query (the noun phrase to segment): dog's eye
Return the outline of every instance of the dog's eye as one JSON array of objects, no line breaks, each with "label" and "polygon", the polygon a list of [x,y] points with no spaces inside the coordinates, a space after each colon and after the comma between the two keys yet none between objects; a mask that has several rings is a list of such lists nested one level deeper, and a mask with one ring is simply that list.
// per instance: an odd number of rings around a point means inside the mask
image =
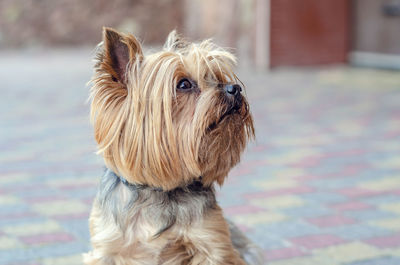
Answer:
[{"label": "dog's eye", "polygon": [[188,79],[184,78],[179,81],[177,85],[177,89],[182,90],[187,90],[192,88],[193,86],[192,84]]}]

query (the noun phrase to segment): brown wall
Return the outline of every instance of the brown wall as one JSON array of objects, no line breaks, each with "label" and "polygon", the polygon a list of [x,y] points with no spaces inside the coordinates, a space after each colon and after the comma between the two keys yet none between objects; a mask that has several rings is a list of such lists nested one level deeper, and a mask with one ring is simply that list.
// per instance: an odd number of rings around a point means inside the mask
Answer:
[{"label": "brown wall", "polygon": [[177,28],[181,30],[182,26],[183,0],[61,0],[0,0],[0,48],[11,48],[37,46],[93,45],[101,41],[101,31],[103,26],[110,26],[125,31],[133,33],[138,36],[147,43],[161,43],[172,29]]},{"label": "brown wall", "polygon": [[276,66],[293,65],[305,65],[329,63],[345,62],[348,50],[349,20],[349,1],[344,0],[271,0],[271,31],[270,62],[272,67]]}]

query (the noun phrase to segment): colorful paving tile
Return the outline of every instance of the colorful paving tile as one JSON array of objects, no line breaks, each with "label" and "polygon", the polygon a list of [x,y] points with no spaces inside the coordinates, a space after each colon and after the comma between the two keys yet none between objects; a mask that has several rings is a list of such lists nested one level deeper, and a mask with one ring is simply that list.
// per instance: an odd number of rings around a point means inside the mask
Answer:
[{"label": "colorful paving tile", "polygon": [[[268,265],[400,265],[400,76],[399,72],[342,67],[317,69],[279,70],[264,74],[242,70],[239,75],[244,82],[256,122],[257,140],[251,143],[243,157],[242,163],[233,170],[223,188],[219,190],[218,199],[227,216],[238,224],[264,251]],[[91,52],[87,50],[67,50],[42,53],[28,53],[0,54],[0,92],[0,114],[0,265],[44,265],[81,264],[81,253],[89,250],[88,216],[98,180],[103,170],[102,160],[95,155],[95,146],[88,118],[89,107],[86,103],[88,89],[85,85],[91,74]]]}]

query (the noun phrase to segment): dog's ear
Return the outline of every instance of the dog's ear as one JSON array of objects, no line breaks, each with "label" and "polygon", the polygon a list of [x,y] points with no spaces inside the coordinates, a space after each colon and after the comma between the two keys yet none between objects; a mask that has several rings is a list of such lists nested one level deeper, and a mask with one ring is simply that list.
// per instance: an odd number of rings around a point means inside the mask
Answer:
[{"label": "dog's ear", "polygon": [[187,47],[190,43],[184,39],[181,35],[178,34],[176,30],[174,30],[170,32],[164,45],[163,48],[168,51],[173,51]]},{"label": "dog's ear", "polygon": [[103,53],[100,60],[100,67],[101,67],[112,76],[113,81],[118,81],[125,85],[127,81],[127,76],[126,74],[129,69],[130,63],[137,61],[142,61],[143,57],[143,54],[141,46],[139,42],[133,35],[120,33],[115,30],[110,28],[104,27],[103,30]]}]

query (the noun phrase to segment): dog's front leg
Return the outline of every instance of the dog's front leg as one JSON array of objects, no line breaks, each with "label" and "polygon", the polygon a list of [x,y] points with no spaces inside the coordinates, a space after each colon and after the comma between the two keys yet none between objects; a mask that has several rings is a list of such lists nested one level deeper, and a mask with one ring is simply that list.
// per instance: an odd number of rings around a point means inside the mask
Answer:
[{"label": "dog's front leg", "polygon": [[240,256],[239,252],[234,248],[232,243],[228,224],[224,218],[221,209],[217,206],[218,208],[207,213],[204,220],[193,226],[188,235],[192,244],[195,248],[194,254],[189,264],[194,265],[246,265],[245,261]]}]

